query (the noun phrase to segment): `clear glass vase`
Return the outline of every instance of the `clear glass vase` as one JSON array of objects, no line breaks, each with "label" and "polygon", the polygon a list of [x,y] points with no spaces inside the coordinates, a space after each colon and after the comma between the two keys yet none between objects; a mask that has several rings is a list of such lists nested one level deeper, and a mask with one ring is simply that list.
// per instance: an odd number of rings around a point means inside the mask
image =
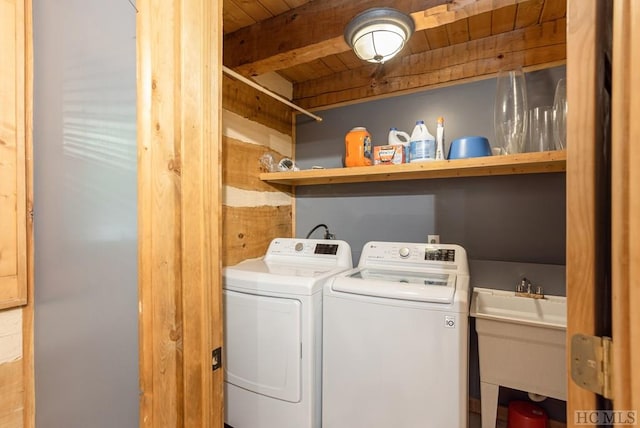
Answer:
[{"label": "clear glass vase", "polygon": [[557,84],[554,96],[554,128],[553,126],[555,146],[556,150],[562,150],[566,148],[566,126],[567,108],[566,85],[566,79],[560,79]]},{"label": "clear glass vase", "polygon": [[520,153],[524,151],[525,136],[527,132],[527,110],[528,112],[525,76],[520,68],[504,71],[502,70],[498,73],[494,114],[494,125],[497,145],[502,148],[502,153],[507,154]]}]

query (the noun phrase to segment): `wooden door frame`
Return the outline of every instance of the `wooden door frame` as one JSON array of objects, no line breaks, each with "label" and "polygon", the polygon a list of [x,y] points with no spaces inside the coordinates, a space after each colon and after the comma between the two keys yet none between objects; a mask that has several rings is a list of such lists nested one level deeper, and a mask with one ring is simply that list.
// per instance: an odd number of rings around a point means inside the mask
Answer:
[{"label": "wooden door frame", "polygon": [[212,371],[212,350],[222,346],[221,271],[220,256],[221,228],[221,170],[220,165],[222,13],[222,2],[175,0],[139,0],[137,19],[138,203],[139,253],[140,427],[184,426],[189,427],[223,427],[223,370]]},{"label": "wooden door frame", "polygon": [[25,153],[26,173],[25,177],[27,197],[26,211],[27,219],[27,240],[26,245],[27,257],[27,304],[23,309],[23,373],[24,379],[23,428],[30,428],[35,427],[35,389],[34,316],[35,294],[34,283],[35,273],[34,221],[33,217],[34,207],[34,196],[33,139],[33,90],[34,82],[33,39],[33,7],[32,0],[24,0],[25,34],[25,139],[26,149]]},{"label": "wooden door frame", "polygon": [[[609,17],[605,10],[606,2],[595,0],[568,0],[567,18],[567,83],[569,100],[567,174],[567,297],[568,305],[567,350],[570,350],[571,336],[576,333],[601,335],[596,326],[595,307],[599,304],[597,291],[604,279],[595,262],[598,257],[611,257],[613,365],[613,409],[623,416],[634,410],[636,423],[640,422],[640,349],[640,252],[640,168],[640,151],[637,142],[640,138],[640,123],[637,119],[640,104],[640,59],[637,54],[640,47],[640,4],[635,0],[614,0],[613,5],[613,22],[607,22]],[[603,86],[602,53],[609,35],[605,29],[612,25],[611,173],[611,252],[603,251],[598,228],[599,209],[597,205],[598,182],[603,171],[603,154],[596,141],[602,141],[604,128],[599,118],[604,103],[597,97]],[[595,394],[580,388],[572,380],[568,372],[567,427],[575,426],[574,411],[598,409]],[[570,353],[567,354],[567,368],[571,367]]]},{"label": "wooden door frame", "polygon": [[602,215],[599,199],[602,189],[597,176],[602,173],[602,152],[597,149],[604,139],[604,131],[600,120],[602,104],[597,97],[603,81],[603,47],[602,31],[604,24],[603,3],[598,0],[567,0],[567,91],[568,107],[567,128],[567,161],[566,184],[567,193],[566,244],[567,343],[567,427],[575,426],[575,411],[596,410],[596,395],[578,386],[571,378],[571,338],[575,334],[597,335],[595,308],[598,301],[598,287],[602,286],[603,273],[595,261],[601,256],[602,228],[599,224]]}]

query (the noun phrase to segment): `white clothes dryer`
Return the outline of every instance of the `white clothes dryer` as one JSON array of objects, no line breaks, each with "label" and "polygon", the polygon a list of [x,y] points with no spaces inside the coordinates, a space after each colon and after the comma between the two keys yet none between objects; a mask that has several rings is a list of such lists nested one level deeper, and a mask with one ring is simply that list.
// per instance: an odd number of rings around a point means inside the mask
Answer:
[{"label": "white clothes dryer", "polygon": [[321,428],[321,385],[322,287],[330,277],[352,267],[351,247],[345,241],[283,238],[275,238],[270,244],[264,257],[244,261],[234,266],[223,268],[223,288],[225,351],[225,423],[234,428]]},{"label": "white clothes dryer", "polygon": [[331,278],[324,287],[323,318],[323,428],[466,428],[468,416],[468,341],[469,275],[466,251],[458,245],[438,245],[407,243],[371,242],[364,245],[358,267]]}]

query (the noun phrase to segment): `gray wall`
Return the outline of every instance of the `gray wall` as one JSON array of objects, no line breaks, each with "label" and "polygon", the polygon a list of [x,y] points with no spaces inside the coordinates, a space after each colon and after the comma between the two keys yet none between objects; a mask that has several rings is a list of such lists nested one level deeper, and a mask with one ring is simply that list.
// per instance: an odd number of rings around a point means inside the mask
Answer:
[{"label": "gray wall", "polygon": [[136,89],[135,10],[127,0],[110,1],[90,0],[33,0],[35,73],[34,81],[35,305],[35,357],[36,425],[43,428],[60,427],[124,428],[138,426],[137,262],[136,179]]},{"label": "gray wall", "polygon": [[[561,173],[492,177],[461,178],[297,187],[296,192],[296,235],[303,238],[316,224],[325,223],[337,237],[350,243],[357,264],[362,246],[369,240],[416,242],[426,242],[427,234],[439,234],[442,243],[459,243],[467,250],[470,260],[471,284],[487,288],[512,289],[523,273],[535,281],[539,278],[544,284],[546,294],[565,295],[564,277],[565,251],[565,175]],[[411,133],[416,120],[423,119],[434,136],[437,117],[441,115],[445,118],[445,152],[452,139],[472,135],[483,135],[494,141],[493,119],[496,79],[480,81],[317,112],[324,119],[320,124],[298,115],[296,145],[296,163],[302,170],[317,165],[329,168],[342,166],[345,134],[354,126],[365,126],[371,134],[374,145],[385,145],[389,128],[394,127]],[[565,66],[526,74],[529,107],[552,105],[556,82],[565,75]],[[470,344],[470,396],[480,397],[477,340],[472,318]],[[541,404],[555,420],[565,420],[565,405],[561,401],[549,399]],[[528,399],[523,392],[502,389],[500,399],[502,405],[513,399]],[[312,236],[322,237],[322,228]]]},{"label": "gray wall", "polygon": [[[370,240],[425,242],[428,234],[439,234],[442,242],[460,244],[466,248],[470,258],[534,263],[565,264],[565,177],[562,173],[514,176],[465,178],[298,187],[296,191],[296,234],[303,238],[314,225],[324,222],[340,238],[351,243],[356,264],[363,244]],[[298,116],[296,144],[296,163],[303,169],[316,165],[327,167],[341,167],[344,150],[344,136],[354,126],[365,126],[371,134],[374,145],[385,145],[389,127],[396,127],[410,133],[416,120],[424,119],[433,135],[437,116],[444,115],[446,150],[452,139],[470,135],[486,135],[491,142],[496,138],[493,129],[493,114],[495,78],[481,81],[318,112],[323,119],[321,123],[313,122],[303,116]],[[565,75],[564,67],[527,74],[530,107],[552,104],[556,81]]]}]

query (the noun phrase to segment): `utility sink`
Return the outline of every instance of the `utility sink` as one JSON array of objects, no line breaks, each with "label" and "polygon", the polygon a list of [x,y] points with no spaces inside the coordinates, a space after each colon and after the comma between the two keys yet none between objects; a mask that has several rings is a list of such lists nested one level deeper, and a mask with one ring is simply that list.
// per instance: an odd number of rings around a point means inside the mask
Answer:
[{"label": "utility sink", "polygon": [[472,298],[471,315],[481,319],[486,319],[562,330],[566,330],[566,297],[556,296],[549,296],[539,299],[516,296],[514,292],[481,288],[475,288]]},{"label": "utility sink", "polygon": [[566,400],[566,373],[565,350],[566,326],[566,298],[559,296],[546,296],[541,299],[518,296],[513,292],[474,287],[469,315],[475,318],[475,326],[478,337],[481,389],[481,396],[483,428],[494,428],[499,386],[503,386],[527,392],[534,398],[549,397]]}]

